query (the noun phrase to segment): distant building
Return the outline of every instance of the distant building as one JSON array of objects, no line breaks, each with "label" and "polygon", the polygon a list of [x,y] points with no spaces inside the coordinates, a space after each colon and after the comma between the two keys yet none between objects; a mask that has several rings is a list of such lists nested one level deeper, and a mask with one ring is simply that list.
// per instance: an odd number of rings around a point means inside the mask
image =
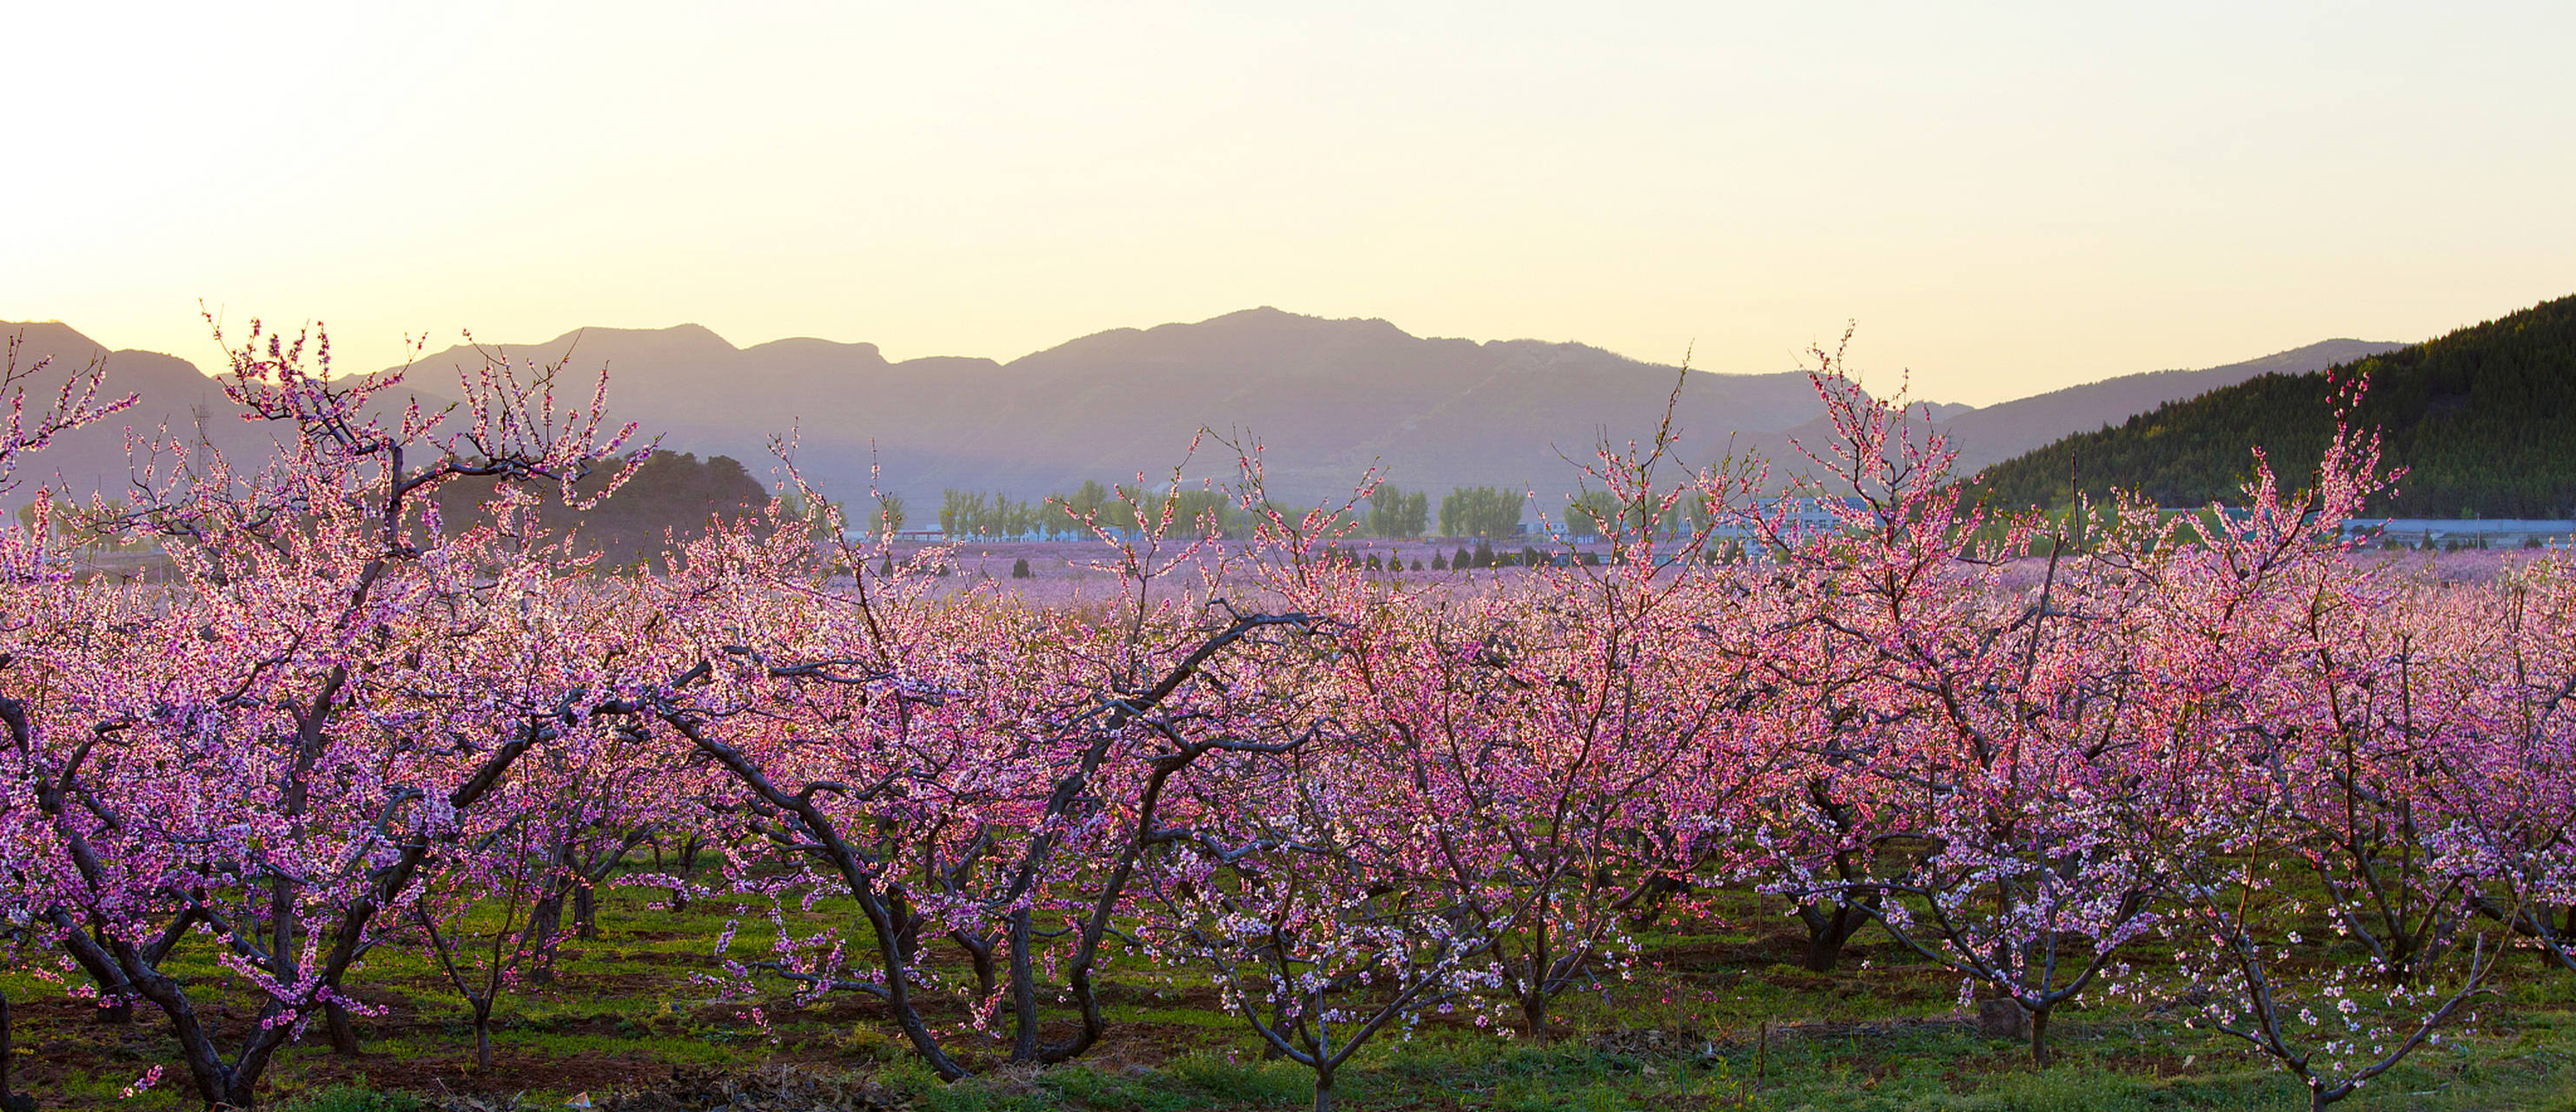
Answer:
[{"label": "distant building", "polygon": [[2576,541],[2576,520],[2542,519],[2392,519],[2355,519],[2344,523],[2341,536],[2349,541],[2415,548],[2481,547],[2486,548],[2520,548],[2536,544],[2560,548]]},{"label": "distant building", "polygon": [[[893,538],[896,542],[915,543],[940,543],[949,539],[943,529],[901,530],[894,533]],[[860,529],[846,529],[843,538],[850,543],[874,543],[879,535],[873,531]]]},{"label": "distant building", "polygon": [[[1767,522],[1777,517],[1792,531],[1809,532],[1836,529],[1841,520],[1836,511],[1838,507],[1846,512],[1866,508],[1866,499],[1847,495],[1839,498],[1810,497],[1760,500],[1752,508],[1752,516]],[[1755,532],[1733,518],[1719,520],[1711,528],[1712,538],[1736,539],[1750,536]]]}]

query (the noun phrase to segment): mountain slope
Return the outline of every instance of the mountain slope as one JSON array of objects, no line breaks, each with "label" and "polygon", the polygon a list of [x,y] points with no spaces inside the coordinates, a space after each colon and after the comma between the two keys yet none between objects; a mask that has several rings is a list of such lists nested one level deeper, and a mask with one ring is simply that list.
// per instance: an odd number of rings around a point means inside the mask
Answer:
[{"label": "mountain slope", "polygon": [[[129,433],[142,448],[169,437],[194,445],[200,438],[241,470],[256,469],[277,449],[277,426],[243,420],[219,383],[184,359],[162,353],[131,349],[112,351],[62,322],[40,322],[0,322],[0,336],[20,338],[16,368],[31,411],[50,405],[66,380],[85,373],[95,360],[105,367],[96,401],[103,405],[133,393],[138,404],[97,424],[63,432],[43,451],[22,457],[13,490],[0,492],[0,503],[23,504],[41,487],[85,497],[94,490],[116,497],[132,497],[135,482],[163,482],[181,460],[129,453]],[[409,380],[376,397],[374,411],[385,417],[413,398],[434,410],[452,399]]]},{"label": "mountain slope", "polygon": [[2400,349],[2403,344],[2342,339],[2332,339],[2252,360],[2203,370],[2174,370],[2128,375],[2040,394],[1971,411],[1941,422],[1939,427],[1961,451],[1960,471],[1969,472],[2031,452],[2071,432],[2115,423],[2171,402],[2179,401],[2267,374],[2301,374]]},{"label": "mountain slope", "polygon": [[[571,355],[570,371],[610,370],[612,415],[664,433],[664,447],[731,454],[763,472],[768,438],[796,430],[800,465],[834,497],[865,497],[872,457],[884,469],[878,483],[920,504],[947,487],[1001,492],[1021,499],[1069,489],[1083,480],[1168,476],[1201,427],[1245,432],[1263,445],[1273,495],[1307,501],[1346,496],[1374,462],[1405,488],[1444,491],[1455,485],[1571,487],[1573,472],[1557,452],[1585,460],[1604,429],[1623,439],[1650,434],[1680,371],[1576,344],[1418,338],[1382,320],[1324,320],[1262,307],[1195,323],[1099,332],[1007,363],[947,357],[888,362],[875,346],[797,338],[738,350],[697,325],[650,331],[591,329],[506,353],[545,364]],[[1679,423],[1692,442],[1721,441],[1732,432],[1789,428],[1822,412],[1803,374],[1687,375]],[[414,372],[435,378],[484,358],[474,349],[452,349],[423,359]],[[1234,453],[1203,444],[1189,473],[1231,479]]]},{"label": "mountain slope", "polygon": [[[1099,332],[1006,363],[953,357],[887,362],[875,346],[795,338],[738,350],[695,324],[659,330],[586,329],[509,355],[612,373],[612,412],[663,433],[665,447],[732,454],[762,472],[769,437],[796,428],[800,466],[835,496],[864,495],[871,458],[883,468],[876,482],[921,504],[947,487],[1038,497],[1082,482],[1167,476],[1199,428],[1248,433],[1262,444],[1273,494],[1307,502],[1346,496],[1373,462],[1396,484],[1437,494],[1464,484],[1565,491],[1601,436],[1646,438],[1680,372],[1576,343],[1420,338],[1379,319],[1326,320],[1261,307],[1193,323]],[[2132,375],[1992,407],[1934,406],[1969,469],[2190,394],[2270,371],[2310,369],[2398,345],[2336,340],[2213,370]],[[1704,461],[1750,450],[1790,465],[1800,460],[1788,438],[1818,444],[1830,430],[1811,384],[1801,372],[1741,375],[1689,373],[1676,423],[1686,458]],[[1189,474],[1230,479],[1233,454],[1208,443]],[[483,358],[467,348],[425,358],[415,375]]]},{"label": "mountain slope", "polygon": [[[1326,320],[1261,307],[1193,323],[1107,330],[1008,362],[946,356],[890,362],[875,345],[797,337],[740,349],[698,324],[658,329],[583,329],[534,346],[452,347],[415,363],[403,390],[426,398],[491,357],[564,368],[557,396],[586,398],[591,377],[606,368],[612,417],[636,421],[666,449],[738,458],[759,478],[772,471],[771,438],[794,434],[799,467],[830,496],[864,501],[872,482],[926,509],[947,487],[1036,498],[1083,482],[1167,478],[1202,426],[1260,442],[1274,496],[1305,503],[1345,497],[1373,464],[1398,485],[1435,494],[1474,484],[1567,491],[1600,438],[1647,438],[1677,380],[1684,388],[1676,421],[1684,460],[1755,450],[1787,465],[1801,462],[1789,440],[1823,443],[1823,410],[1806,375],[1687,373],[1575,343],[1418,338],[1381,319]],[[2225,368],[2128,376],[1991,407],[1933,406],[1968,468],[2186,394],[2272,370],[2299,370],[2390,346],[2332,341]],[[266,430],[234,420],[218,388],[182,361],[141,351],[108,355],[111,376],[146,398],[133,423],[189,431],[193,404],[213,412],[208,434],[229,453],[264,451]],[[35,463],[80,489],[125,484],[124,432],[107,427],[79,432]],[[62,325],[29,325],[30,348],[63,353],[57,379],[98,347]],[[1202,444],[1188,475],[1230,480],[1236,457],[1220,444]]]},{"label": "mountain slope", "polygon": [[[2384,431],[2384,464],[2409,469],[2395,493],[2381,498],[2373,509],[2399,516],[2565,517],[2576,513],[2576,341],[2576,297],[2567,297],[2352,364],[2351,370],[2369,375],[2369,391],[2353,419]],[[2252,465],[2251,450],[2261,444],[2286,484],[2312,474],[2332,431],[2328,375],[2270,374],[2139,415],[2115,427],[2073,436],[1987,470],[1982,487],[1999,505],[2058,505],[2070,499],[2069,458],[2078,462],[2083,489],[2098,496],[2114,488],[2137,490],[2164,506],[2232,500]]]},{"label": "mountain slope", "polygon": [[0,323],[0,333],[23,338],[16,360],[30,411],[51,404],[64,381],[86,371],[94,360],[103,361],[105,370],[96,401],[104,405],[132,392],[139,404],[100,423],[59,434],[46,450],[23,457],[15,479],[19,488],[4,496],[11,504],[26,501],[38,487],[121,495],[136,477],[127,448],[128,430],[148,441],[166,427],[171,435],[194,441],[202,410],[205,439],[231,458],[263,459],[274,445],[265,430],[237,419],[219,384],[183,359],[160,353],[130,349],[112,352],[62,322]]},{"label": "mountain slope", "polygon": [[[2300,374],[2404,347],[2396,343],[2333,339],[2248,361],[2202,370],[2170,370],[2127,375],[1979,408],[1959,407],[1960,413],[1933,408],[1934,424],[1958,455],[1953,471],[1966,476],[2035,450],[2075,432],[2104,427],[2156,408],[2267,374]],[[1760,454],[1774,462],[1776,470],[1804,462],[1793,442],[1821,451],[1834,437],[1830,419],[1821,417],[1780,433],[1751,435],[1738,441],[1733,450]]]}]

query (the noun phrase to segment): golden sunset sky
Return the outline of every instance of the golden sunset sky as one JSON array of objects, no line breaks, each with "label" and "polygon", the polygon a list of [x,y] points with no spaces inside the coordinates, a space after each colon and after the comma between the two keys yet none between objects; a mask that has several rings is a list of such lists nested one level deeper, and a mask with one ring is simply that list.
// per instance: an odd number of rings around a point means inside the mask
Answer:
[{"label": "golden sunset sky", "polygon": [[1909,367],[1917,397],[1987,403],[2120,373],[2232,362],[2330,337],[2414,340],[2576,289],[2576,3],[1739,4],[1282,3],[653,4],[25,4],[10,17],[0,319],[62,319],[104,343],[218,362],[198,301],[233,322],[326,320],[345,371],[398,362],[405,335],[532,343],[578,327],[702,323],[740,345],[797,335],[878,342],[893,359],[939,354],[1013,357],[1100,329],[1204,318],[1260,304],[1327,317],[1383,317],[1418,335],[1579,340],[1645,359],[1739,372],[1779,371],[1857,318],[1856,357],[1876,385]]}]

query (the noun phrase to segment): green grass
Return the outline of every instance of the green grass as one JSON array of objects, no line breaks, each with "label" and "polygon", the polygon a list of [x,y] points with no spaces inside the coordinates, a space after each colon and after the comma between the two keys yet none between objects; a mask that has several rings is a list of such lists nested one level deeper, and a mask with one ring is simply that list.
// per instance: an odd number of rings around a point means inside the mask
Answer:
[{"label": "green grass", "polygon": [[[2070,1061],[2040,1071],[2002,1061],[1978,1039],[1938,1035],[1869,1045],[1856,1054],[1828,1047],[1780,1049],[1759,1078],[1741,1053],[1685,1059],[1620,1056],[1582,1049],[1413,1048],[1363,1061],[1337,1088],[1341,1101],[1354,1108],[1447,1107],[1531,1112],[1686,1107],[1869,1112],[2123,1112],[2127,1110],[2261,1110],[2304,1107],[2304,1097],[2286,1077],[2238,1059],[2198,1065],[2178,1075],[2153,1076],[2092,1061]],[[1175,1060],[1162,1069],[1119,1074],[1078,1063],[1034,1075],[981,1078],[940,1087],[924,1072],[888,1071],[879,1078],[899,1081],[930,1109],[1108,1109],[1148,1112],[1187,1109],[1298,1107],[1307,1101],[1309,1079],[1302,1067],[1201,1053]],[[2576,1108],[2576,1070],[2564,1062],[2478,1067],[2464,1055],[2435,1054],[2385,1076],[2340,1107],[2408,1110]]]},{"label": "green grass", "polygon": [[277,1112],[416,1112],[425,1103],[417,1095],[400,1092],[380,1092],[362,1082],[337,1085],[300,1094],[279,1104]]},{"label": "green grass", "polygon": [[[2061,1016],[2051,1030],[2056,1066],[2034,1070],[2021,1043],[1982,1037],[1951,1017],[1957,981],[1905,960],[1880,936],[1864,933],[1851,961],[1831,975],[1783,964],[1802,941],[1793,924],[1748,897],[1712,927],[1649,937],[1634,979],[1609,994],[1570,993],[1555,1010],[1565,1036],[1545,1047],[1475,1029],[1457,1015],[1429,1018],[1407,1038],[1390,1031],[1343,1069],[1337,1089],[1342,1107],[1505,1110],[1710,1108],[2046,1112],[2297,1108],[2305,1103],[2287,1079],[2225,1041],[2112,1004]],[[271,1101],[290,1112],[414,1112],[416,1093],[522,1094],[524,1108],[559,1109],[567,1096],[653,1083],[678,1065],[740,1070],[779,1061],[819,1070],[866,1072],[935,1111],[1285,1109],[1307,1105],[1312,1075],[1295,1064],[1267,1060],[1240,1021],[1211,1009],[1207,983],[1132,961],[1111,967],[1110,1033],[1086,1059],[1051,1069],[999,1068],[999,1045],[959,1035],[960,1053],[987,1072],[956,1085],[939,1084],[873,1006],[840,997],[799,1009],[777,992],[760,1001],[719,1001],[707,981],[714,941],[734,909],[708,902],[683,915],[646,906],[658,893],[619,889],[603,893],[600,940],[568,942],[559,980],[506,995],[497,1007],[495,1071],[473,1070],[466,1012],[442,978],[418,957],[381,950],[353,982],[361,998],[390,1007],[388,1016],[358,1022],[365,1054],[336,1058],[315,1033],[271,1070]],[[2518,963],[2473,1033],[2455,1032],[2340,1107],[2361,1110],[2576,1109],[2576,978]],[[165,1029],[153,1018],[122,1028],[99,1025],[23,967],[0,975],[18,1011],[14,1076],[48,1108],[190,1109],[196,1105]],[[203,1012],[246,1017],[256,1002],[199,948],[177,965]],[[118,1093],[156,1062],[166,1070],[156,1089],[127,1101]],[[754,909],[736,949],[765,950],[765,926]],[[790,918],[803,931],[836,912],[828,906]],[[758,1004],[765,1027],[742,1015]]]}]

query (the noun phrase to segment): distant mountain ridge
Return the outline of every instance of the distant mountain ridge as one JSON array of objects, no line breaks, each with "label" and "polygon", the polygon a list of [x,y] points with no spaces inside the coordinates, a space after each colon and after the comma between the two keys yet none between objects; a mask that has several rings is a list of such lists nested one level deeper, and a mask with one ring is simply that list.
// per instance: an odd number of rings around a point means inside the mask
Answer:
[{"label": "distant mountain ridge", "polygon": [[[888,362],[875,346],[797,338],[737,350],[695,324],[653,331],[592,329],[508,352],[545,364],[572,354],[574,369],[609,367],[612,415],[663,432],[665,446],[735,455],[759,469],[769,437],[796,430],[799,465],[836,497],[864,496],[872,453],[884,486],[919,504],[947,487],[1038,497],[1093,479],[1167,478],[1201,428],[1248,433],[1261,444],[1273,495],[1308,502],[1347,496],[1373,462],[1402,487],[1443,491],[1460,484],[1570,488],[1574,472],[1557,453],[1586,460],[1604,430],[1620,438],[1648,435],[1676,381],[1685,383],[1678,423],[1694,442],[1797,425],[1822,411],[1804,374],[1723,375],[1649,364],[1580,344],[1418,338],[1382,320],[1325,320],[1260,307],[1195,323],[1098,332],[1006,363],[952,357]],[[1228,480],[1236,469],[1232,451],[1203,442],[1189,474]],[[415,374],[482,359],[474,349],[451,349],[420,360]]]},{"label": "distant mountain ridge", "polygon": [[[2351,372],[2368,375],[2368,392],[2352,417],[2357,425],[2383,433],[2383,465],[2408,472],[2372,512],[2418,517],[2564,518],[2576,515],[2576,296],[2552,300],[2412,346],[2351,361]],[[2096,498],[2114,489],[2135,491],[2163,506],[2188,506],[2235,499],[2259,443],[2283,486],[2295,488],[2310,479],[2334,430],[2326,373],[2271,373],[2134,416],[2114,427],[2067,437],[1988,470],[1981,488],[1999,506],[2063,505],[2079,484]]]},{"label": "distant mountain ridge", "polygon": [[[1685,387],[1676,422],[1685,459],[1702,463],[1732,451],[1757,450],[1784,464],[1798,459],[1787,438],[1827,431],[1823,408],[1804,372],[1725,374],[1681,371],[1576,343],[1420,338],[1379,319],[1327,320],[1259,307],[1198,322],[1098,332],[1010,362],[950,357],[887,362],[875,346],[796,338],[737,350],[695,324],[653,331],[591,329],[511,352],[516,357],[611,368],[613,411],[664,432],[666,446],[736,455],[759,468],[767,438],[795,423],[801,466],[841,497],[864,492],[871,448],[887,488],[921,502],[944,488],[1000,491],[1022,499],[1068,489],[1087,477],[1113,481],[1167,475],[1199,428],[1249,431],[1262,442],[1272,493],[1305,502],[1345,496],[1373,462],[1396,484],[1437,494],[1465,484],[1564,491],[1601,436],[1646,438],[1677,378]],[[2276,369],[2310,369],[2398,344],[2335,340],[2217,369],[2126,376],[1993,407],[1933,406],[1970,469],[2084,428],[2111,423],[2166,400]],[[1191,474],[1230,479],[1232,454],[1205,444]],[[482,358],[467,348],[422,359],[431,368]]]},{"label": "distant mountain ridge", "polygon": [[[952,356],[889,361],[875,345],[793,337],[740,349],[699,324],[656,329],[585,328],[539,344],[448,348],[413,363],[406,385],[434,400],[458,367],[478,367],[489,353],[544,365],[566,360],[567,388],[580,392],[603,365],[609,372],[611,417],[637,421],[667,449],[738,458],[758,476],[771,469],[770,439],[794,433],[798,466],[829,495],[864,503],[871,479],[924,510],[948,487],[1036,498],[1082,482],[1167,478],[1200,428],[1247,432],[1261,444],[1273,496],[1307,503],[1345,497],[1373,463],[1400,486],[1437,495],[1464,484],[1539,489],[1549,512],[1604,435],[1618,443],[1649,437],[1677,380],[1684,386],[1676,420],[1683,460],[1701,462],[1748,448],[1793,463],[1792,436],[1816,445],[1825,412],[1804,372],[1722,375],[1641,361],[1578,343],[1417,338],[1383,319],[1318,319],[1263,306],[1202,321],[1097,332],[1009,362]],[[2127,376],[1986,408],[1932,406],[1972,467],[2018,448],[2122,419],[2186,390],[2396,345],[2331,341],[2224,368]],[[110,354],[111,374],[149,365],[158,379],[135,379],[151,413],[187,419],[189,403],[209,404],[228,434],[240,426],[210,379],[185,380],[185,362],[140,351]],[[77,365],[98,347],[63,325],[4,325]],[[65,478],[99,482],[123,475],[121,431],[111,453],[83,450]],[[1203,442],[1188,474],[1230,480],[1236,468],[1231,449]]]},{"label": "distant mountain ridge", "polygon": [[195,441],[202,411],[205,440],[234,458],[264,458],[274,448],[270,430],[241,420],[219,383],[185,360],[161,353],[132,349],[111,352],[62,322],[0,323],[0,333],[23,338],[18,353],[16,372],[24,375],[49,358],[50,365],[24,382],[30,410],[51,404],[59,387],[71,376],[85,372],[95,358],[105,365],[96,401],[103,406],[130,393],[139,396],[137,405],[104,421],[60,434],[46,450],[22,456],[15,478],[19,487],[5,499],[13,504],[26,502],[38,486],[72,490],[84,495],[96,489],[121,498],[135,479],[127,447],[127,431],[149,439],[166,425],[171,435]]}]

